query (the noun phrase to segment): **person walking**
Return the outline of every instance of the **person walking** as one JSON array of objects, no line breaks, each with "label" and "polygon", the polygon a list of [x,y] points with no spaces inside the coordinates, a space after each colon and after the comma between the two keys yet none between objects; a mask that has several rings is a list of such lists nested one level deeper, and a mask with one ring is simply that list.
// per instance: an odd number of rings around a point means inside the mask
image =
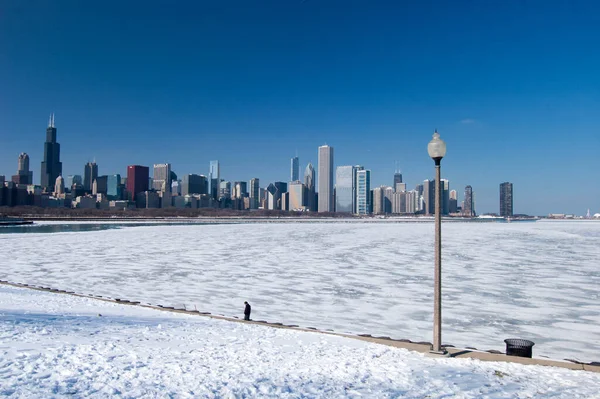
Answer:
[{"label": "person walking", "polygon": [[244,315],[244,320],[250,321],[251,308],[250,304],[246,301],[244,302],[245,306]]}]

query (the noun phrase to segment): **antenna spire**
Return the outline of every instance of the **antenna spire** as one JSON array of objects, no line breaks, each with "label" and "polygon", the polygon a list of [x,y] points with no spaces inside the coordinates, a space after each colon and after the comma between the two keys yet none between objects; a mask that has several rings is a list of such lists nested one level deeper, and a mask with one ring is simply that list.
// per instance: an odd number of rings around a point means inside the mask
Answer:
[{"label": "antenna spire", "polygon": [[53,128],[55,127],[54,122],[54,114],[53,112],[50,116],[49,121],[49,125],[47,126]]}]

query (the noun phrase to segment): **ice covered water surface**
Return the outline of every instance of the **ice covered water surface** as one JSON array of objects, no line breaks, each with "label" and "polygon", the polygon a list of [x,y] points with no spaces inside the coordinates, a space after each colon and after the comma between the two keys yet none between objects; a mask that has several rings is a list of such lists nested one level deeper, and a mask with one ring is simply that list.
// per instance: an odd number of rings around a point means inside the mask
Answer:
[{"label": "ice covered water surface", "polygon": [[[1,273],[2,279],[156,304],[195,306],[198,310],[242,316],[244,299],[253,305],[252,319],[275,321],[346,332],[367,333],[421,341],[431,341],[433,298],[433,247],[434,227],[432,223],[341,223],[307,223],[165,226],[138,227],[81,233],[11,234],[0,236],[0,242],[7,255]],[[539,222],[535,223],[444,223],[443,228],[443,342],[459,346],[504,350],[504,339],[514,337],[535,341],[534,356],[600,361],[600,306],[598,302],[600,243],[600,223]]]}]

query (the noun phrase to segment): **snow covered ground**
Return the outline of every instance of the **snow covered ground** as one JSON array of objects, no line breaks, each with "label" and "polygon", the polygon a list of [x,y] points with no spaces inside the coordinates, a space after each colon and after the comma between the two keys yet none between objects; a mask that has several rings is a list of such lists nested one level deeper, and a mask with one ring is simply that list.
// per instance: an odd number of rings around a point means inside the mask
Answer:
[{"label": "snow covered ground", "polygon": [[415,352],[335,336],[266,327],[165,312],[70,296],[4,286],[0,286],[0,395],[20,398],[79,397],[101,398],[114,397],[240,398],[245,397],[287,398],[356,397],[380,398],[393,397],[418,398],[597,398],[600,385],[600,374],[549,367],[487,362],[468,359],[432,359]]},{"label": "snow covered ground", "polygon": [[[199,310],[228,315],[241,315],[244,299],[253,304],[253,318],[352,333],[367,333],[421,341],[431,341],[433,297],[433,223],[287,223],[269,224],[163,226],[140,226],[100,231],[41,234],[0,234],[0,246],[5,254],[0,279],[156,304],[196,306]],[[445,223],[443,229],[443,343],[504,351],[504,338],[525,338],[535,342],[534,356],[600,362],[600,314],[599,295],[600,223],[570,222],[533,223]]]}]

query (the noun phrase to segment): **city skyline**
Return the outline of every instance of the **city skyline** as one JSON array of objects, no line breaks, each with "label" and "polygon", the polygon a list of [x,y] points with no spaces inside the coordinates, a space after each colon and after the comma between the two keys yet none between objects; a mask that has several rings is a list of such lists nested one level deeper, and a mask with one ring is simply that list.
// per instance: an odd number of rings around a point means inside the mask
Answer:
[{"label": "city skyline", "polygon": [[[11,206],[46,202],[39,196],[43,191],[54,195],[53,206],[98,207],[120,207],[129,206],[124,203],[110,205],[108,201],[128,201],[138,207],[147,208],[223,207],[239,210],[258,209],[260,205],[258,178],[253,178],[248,181],[228,181],[220,177],[220,164],[218,160],[211,160],[209,166],[209,176],[188,173],[179,179],[169,163],[153,165],[153,175],[149,177],[149,166],[128,165],[126,182],[122,182],[120,174],[108,175],[99,175],[96,161],[85,164],[83,179],[81,175],[68,175],[66,179],[60,173],[56,179],[56,189],[49,185],[31,185],[32,172],[28,170],[29,158],[25,152],[18,156],[18,172],[11,179],[11,184],[17,184],[21,193],[13,192],[14,186],[8,187],[11,193],[3,193],[0,204]],[[311,163],[307,165],[303,182],[299,180],[299,159],[297,155],[291,159],[291,173],[289,183],[281,182],[270,183],[265,190],[264,209],[350,213],[359,215],[404,214],[421,213],[425,215],[433,215],[434,186],[433,181],[427,179],[409,191],[398,168],[394,173],[392,186],[384,185],[370,190],[370,170],[366,171],[362,165],[335,166],[333,146],[318,146],[320,178],[317,182],[323,195],[316,196],[314,190],[315,173]],[[459,208],[456,190],[451,190],[448,179],[441,179],[442,215],[477,216],[471,186],[466,186],[464,199]],[[60,160],[60,148],[56,142],[57,132],[52,113],[46,133],[46,141],[44,145],[44,158]],[[512,183],[505,182],[500,185],[500,216],[513,217]],[[43,161],[40,181],[48,180],[47,162]],[[30,191],[34,196],[26,200],[23,191]],[[1,176],[0,188],[4,187],[5,176]],[[509,195],[503,187],[510,185]],[[65,193],[65,179],[68,183]],[[215,201],[208,201],[209,196]]]},{"label": "city skyline", "polygon": [[[124,174],[128,165],[149,165],[167,160],[179,174],[207,174],[205,164],[216,158],[222,163],[221,175],[235,181],[259,176],[263,182],[288,181],[290,158],[296,153],[304,165],[317,163],[316,147],[326,142],[336,148],[335,165],[363,165],[372,172],[371,188],[390,184],[397,160],[408,189],[433,176],[433,166],[425,150],[432,130],[438,127],[449,149],[442,163],[442,174],[460,194],[469,184],[477,194],[477,213],[498,212],[498,183],[509,180],[519,189],[513,212],[543,215],[551,213],[585,214],[588,208],[599,212],[600,188],[592,186],[575,196],[556,189],[547,179],[583,188],[595,178],[593,160],[600,140],[594,132],[600,121],[597,73],[600,56],[591,50],[600,37],[594,20],[598,6],[549,4],[542,9],[526,3],[508,3],[495,7],[472,3],[432,8],[421,5],[347,5],[343,7],[301,1],[263,7],[240,3],[235,6],[182,3],[166,10],[155,4],[145,6],[142,14],[134,4],[98,6],[94,4],[52,5],[42,3],[29,7],[3,3],[0,18],[0,45],[6,53],[0,60],[0,76],[5,76],[0,107],[0,173],[12,176],[16,155],[27,152],[36,185],[43,155],[39,149],[39,128],[47,113],[56,112],[63,175],[82,174],[84,164],[95,158],[103,175]],[[58,29],[41,32],[30,28],[50,18]],[[119,15],[134,15],[125,31]],[[100,30],[97,26],[115,26],[114,31]],[[199,14],[208,18],[198,25]]]},{"label": "city skyline", "polygon": [[[319,205],[313,208],[315,194],[312,189],[315,176],[311,163],[307,164],[303,182],[299,180],[299,159],[297,155],[290,159],[290,183],[280,182],[271,183],[264,189],[267,194],[266,201],[269,209],[300,210],[365,214],[365,203],[369,204],[373,214],[388,214],[411,213],[422,210],[425,215],[433,215],[433,181],[427,179],[412,190],[408,189],[396,164],[392,185],[382,185],[371,190],[372,205],[364,196],[369,190],[371,178],[369,169],[367,176],[359,175],[365,169],[361,166],[336,166],[334,160],[334,148],[328,145],[318,146],[318,166],[321,177],[316,183],[326,195],[318,197]],[[181,206],[172,203],[172,183],[175,184],[175,196],[181,196],[181,192],[193,194],[206,194],[217,199],[222,197],[230,199],[257,198],[258,178],[253,178],[248,181],[228,181],[220,176],[220,161],[210,160],[208,177],[202,174],[185,174],[179,180],[170,163],[153,165],[153,174],[149,177],[149,167],[134,165],[127,166],[127,184],[122,186],[120,174],[100,175],[95,161],[85,163],[83,176],[75,174],[63,178],[61,171],[55,180],[60,189],[48,183],[37,185],[41,190],[55,195],[65,193],[65,179],[72,184],[78,179],[82,185],[74,195],[101,193],[117,200],[127,199],[141,206],[138,194],[149,189],[154,193],[145,193],[145,204],[158,204],[162,207]],[[51,114],[46,132],[40,182],[49,180],[49,169],[58,170],[56,166],[45,166],[49,163],[57,163],[62,168],[54,114]],[[22,152],[18,157],[17,175],[13,175],[11,181],[24,186],[31,185],[32,173],[29,169],[29,155]],[[513,216],[512,183],[505,182],[500,185],[500,216]],[[442,179],[441,195],[443,215],[457,212],[450,212],[450,188],[448,179]],[[461,215],[476,216],[474,199],[467,194],[471,188],[466,186]],[[248,199],[248,203],[235,205],[233,209],[258,209],[257,200]],[[510,207],[508,213],[505,208],[506,185],[510,185]],[[142,184],[136,176],[141,176],[139,170],[145,170]],[[457,206],[456,190],[452,190],[455,202],[453,208]],[[424,205],[417,205],[420,194]],[[132,187],[145,187],[138,192]],[[199,183],[203,178],[206,183]],[[251,186],[251,193],[246,189]],[[128,194],[123,199],[121,194]]]}]

